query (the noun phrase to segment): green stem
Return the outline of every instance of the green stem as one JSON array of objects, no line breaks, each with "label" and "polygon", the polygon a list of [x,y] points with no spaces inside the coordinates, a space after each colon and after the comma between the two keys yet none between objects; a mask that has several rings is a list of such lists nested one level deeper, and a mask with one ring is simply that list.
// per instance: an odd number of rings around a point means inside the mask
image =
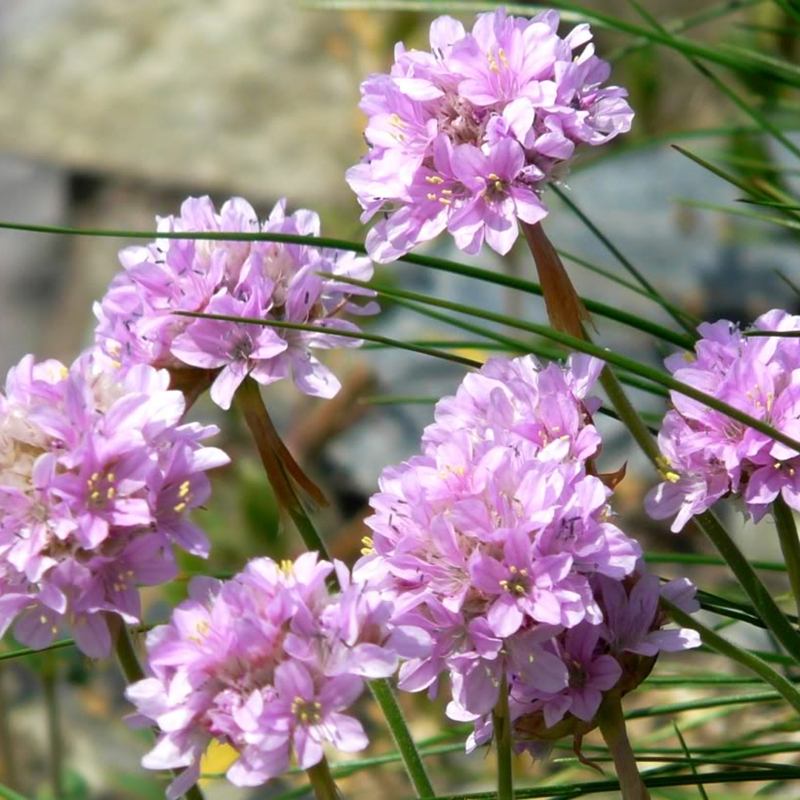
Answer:
[{"label": "green stem", "polygon": [[435,794],[423,762],[415,743],[411,735],[390,683],[385,679],[377,679],[369,682],[371,692],[381,708],[406,770],[419,798],[433,798]]},{"label": "green stem", "polygon": [[[800,664],[800,637],[733,540],[710,510],[695,516],[694,520],[712,542],[725,560],[753,604],[767,627],[795,660]],[[621,420],[628,428],[636,441],[653,464],[660,472],[663,464],[657,444],[650,434],[646,425],[632,405],[608,363],[601,374],[600,380]],[[591,338],[584,328],[582,341],[591,344]]]},{"label": "green stem", "polygon": [[[117,632],[115,651],[123,674],[129,684],[136,682],[145,678],[145,674],[138,659],[133,641],[127,626],[112,618],[110,618],[112,633],[116,628]],[[205,800],[199,786],[194,785],[183,796],[189,800]],[[176,775],[180,773],[175,771]]]},{"label": "green stem", "polygon": [[628,736],[621,704],[621,697],[619,691],[611,691],[605,695],[597,716],[601,733],[613,758],[623,800],[649,800],[650,794],[642,780]]},{"label": "green stem", "polygon": [[800,541],[793,512],[788,506],[782,496],[778,495],[773,504],[773,513],[777,528],[781,547],[784,557],[792,591],[798,612],[800,617]]},{"label": "green stem", "polygon": [[13,789],[18,787],[18,781],[15,757],[15,743],[10,724],[10,708],[4,680],[4,669],[0,664],[0,779],[9,787]]},{"label": "green stem", "polygon": [[626,426],[637,443],[653,464],[657,467],[661,456],[657,443],[651,434],[647,426],[633,406],[611,367],[606,365],[600,374],[600,382],[607,395],[610,402],[619,416],[620,421]]},{"label": "green stem", "polygon": [[775,688],[799,714],[800,712],[800,693],[794,684],[756,655],[733,644],[700,622],[693,616],[681,610],[665,599],[661,597],[661,604],[668,609],[673,620],[683,627],[692,629],[700,633],[703,641],[708,647],[745,667],[756,674]]},{"label": "green stem", "polygon": [[775,601],[760,579],[752,566],[711,510],[694,516],[693,521],[711,541],[727,563],[765,624],[794,660],[800,663],[800,636]]},{"label": "green stem", "polygon": [[[267,476],[298,530],[307,549],[318,552],[321,558],[330,561],[330,556],[324,543],[300,499],[294,484],[276,456],[275,447],[271,442],[274,432],[257,383],[248,377],[237,392],[235,400],[240,408],[256,443]],[[383,679],[369,681],[370,689],[376,701],[380,706],[392,735],[402,756],[407,774],[420,798],[429,798],[435,795],[422,760],[388,681]],[[338,583],[333,575],[332,587],[338,591]]]},{"label": "green stem", "polygon": [[44,654],[43,660],[42,681],[46,712],[49,749],[49,767],[52,791],[56,800],[61,800],[64,796],[62,780],[63,746],[61,732],[60,716],[58,699],[57,660],[53,653]]},{"label": "green stem", "polygon": [[497,753],[497,772],[498,800],[514,800],[512,757],[512,734],[509,707],[509,693],[506,679],[504,675],[500,685],[498,702],[493,713],[494,735]]},{"label": "green stem", "polygon": [[332,776],[327,759],[323,756],[322,761],[306,770],[307,775],[317,800],[342,800],[343,795],[338,788]]}]

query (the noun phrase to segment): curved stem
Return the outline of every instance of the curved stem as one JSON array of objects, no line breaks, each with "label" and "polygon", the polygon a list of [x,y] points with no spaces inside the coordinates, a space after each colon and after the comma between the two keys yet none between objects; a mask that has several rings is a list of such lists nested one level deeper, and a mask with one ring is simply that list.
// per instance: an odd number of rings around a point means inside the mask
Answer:
[{"label": "curved stem", "polygon": [[306,772],[317,800],[342,800],[343,795],[338,788],[332,776],[327,760],[324,756],[319,763],[307,769]]},{"label": "curved stem", "polygon": [[623,800],[649,800],[650,794],[641,777],[627,733],[619,692],[612,690],[604,698],[597,715],[600,730],[614,760]]},{"label": "curved stem", "polygon": [[773,513],[779,537],[780,543],[797,609],[800,617],[800,540],[793,512],[788,506],[782,496],[778,495],[773,505]]},{"label": "curved stem", "polygon": [[511,724],[509,708],[509,695],[507,682],[505,674],[500,684],[498,702],[493,713],[494,736],[497,752],[497,772],[498,800],[514,800],[512,757],[512,745]]},{"label": "curved stem", "polygon": [[[237,392],[235,399],[244,416],[258,449],[267,476],[309,550],[318,552],[321,558],[330,561],[330,555],[312,520],[302,504],[294,484],[285,471],[272,441],[273,436],[277,437],[263,402],[258,384],[248,377]],[[383,678],[369,681],[370,689],[384,716],[402,757],[407,774],[420,798],[429,798],[435,795],[424,765],[389,682]],[[332,588],[337,591],[339,587],[334,573],[330,578]]]},{"label": "curved stem", "polygon": [[[132,638],[126,625],[120,623],[112,617],[110,620],[112,632],[116,629],[117,634],[115,648],[116,654],[122,671],[128,683],[133,683],[146,677],[137,656]],[[188,800],[205,800],[199,786],[195,785],[185,792],[184,797]]]}]

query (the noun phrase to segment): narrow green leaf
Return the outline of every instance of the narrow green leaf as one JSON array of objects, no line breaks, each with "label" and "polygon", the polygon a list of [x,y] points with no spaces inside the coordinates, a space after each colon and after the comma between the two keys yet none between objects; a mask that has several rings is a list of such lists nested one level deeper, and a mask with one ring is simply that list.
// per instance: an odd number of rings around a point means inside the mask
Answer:
[{"label": "narrow green leaf", "polygon": [[673,319],[678,324],[688,333],[693,340],[698,337],[692,325],[685,320],[682,314],[674,312],[675,307],[666,300],[649,280],[644,275],[609,239],[589,218],[566,193],[556,185],[552,185],[552,189],[557,195],[588,229],[634,278],[647,293],[655,298],[664,309]]},{"label": "narrow green leaf", "polygon": [[[650,788],[664,788],[668,787],[761,782],[783,778],[795,781],[800,775],[800,768],[786,765],[779,769],[771,770],[760,769],[726,770],[703,773],[697,776],[691,775],[643,775],[644,782]],[[514,795],[520,800],[527,798],[547,798],[576,797],[604,792],[619,792],[619,783],[615,778],[595,781],[532,787],[518,787]],[[431,800],[496,800],[496,794],[492,792],[476,792],[437,796]]]},{"label": "narrow green leaf", "polygon": [[[626,720],[674,714],[705,708],[713,708],[731,705],[742,705],[754,703],[758,704],[778,701],[782,698],[789,699],[776,690],[775,692],[758,692],[720,697],[713,697],[653,706],[641,709],[636,709],[626,714]],[[800,693],[795,685],[786,680],[790,688],[796,695],[798,703],[800,703]],[[796,707],[800,709],[800,704]]]},{"label": "narrow green leaf", "polygon": [[694,616],[687,614],[668,601],[662,598],[662,602],[669,610],[671,617],[681,626],[693,629],[699,633],[705,645],[745,667],[760,676],[777,690],[798,713],[800,713],[800,693],[794,684],[771,667],[763,660],[756,655],[737,646],[725,639],[697,620]]},{"label": "narrow green leaf", "polygon": [[548,8],[558,8],[565,19],[587,22],[598,28],[605,28],[625,33],[723,66],[736,72],[773,80],[796,86],[800,83],[800,70],[795,65],[768,58],[757,52],[740,49],[729,52],[730,48],[707,44],[675,34],[650,29],[575,3],[551,0],[545,5],[533,5],[509,2],[473,2],[465,0],[313,0],[305,0],[309,7],[321,9],[409,10],[433,13],[449,13],[489,11],[500,5],[504,6],[508,13],[528,16]]},{"label": "narrow green leaf", "polygon": [[[270,241],[335,249],[366,254],[363,244],[330,237],[315,237],[276,233],[190,232],[162,232],[80,229],[57,226],[30,225],[21,223],[0,222],[0,229],[67,235],[80,235],[96,237],[147,239],[165,238],[172,239],[223,241]],[[537,283],[520,279],[498,272],[470,266],[436,257],[407,254],[398,260],[405,262],[513,288],[538,296],[542,296],[541,287]],[[589,298],[582,298],[588,310],[599,315],[640,330],[681,347],[690,349],[695,339],[680,334],[652,321]]]},{"label": "narrow green leaf", "polygon": [[662,306],[673,314],[680,315],[694,328],[701,323],[702,319],[667,301],[657,294],[653,294],[640,286],[626,280],[615,274],[576,255],[560,249],[555,250],[564,260],[572,262],[609,280]]},{"label": "narrow green leaf", "polygon": [[[728,84],[717,77],[710,69],[686,52],[682,51],[693,66],[714,85],[717,90],[724,95],[766,132],[796,157],[800,159],[800,148],[795,145],[788,136],[763,113],[733,90]],[[744,58],[755,58],[762,63],[769,64],[773,67],[784,64],[764,54],[723,44],[719,46]],[[628,0],[629,5],[636,9],[644,19],[648,21],[655,30],[664,35],[670,35],[659,21],[637,0]]]},{"label": "narrow green leaf", "polygon": [[[643,557],[647,563],[661,563],[688,564],[708,566],[728,566],[724,559],[716,556],[712,556],[683,553],[660,553],[646,552]],[[781,562],[755,560],[750,562],[752,567],[759,570],[785,572],[787,567]]]},{"label": "narrow green leaf", "polygon": [[[516,347],[518,352],[524,354],[531,353],[539,357],[553,361],[564,361],[565,353],[557,349],[544,346],[539,342],[527,342],[511,338],[486,328],[475,325],[435,311],[421,303],[414,303],[398,298],[393,298],[393,303],[422,315],[477,334],[489,338],[494,341]],[[668,392],[661,387],[640,379],[622,371],[618,376],[621,382],[648,393],[668,399]]]},{"label": "narrow green leaf", "polygon": [[0,784],[0,798],[3,798],[3,800],[29,800],[25,796],[4,785]]},{"label": "narrow green leaf", "polygon": [[[667,374],[628,357],[542,325],[519,320],[503,315],[428,296],[371,283],[341,278],[340,281],[371,288],[379,294],[426,304],[528,331],[592,356],[700,402],[747,426],[752,428],[794,449],[800,450],[800,443],[769,425],[707,394],[679,381]],[[271,325],[261,320],[245,319],[244,321]],[[215,319],[217,315],[207,315]]]},{"label": "narrow green leaf", "polygon": [[704,202],[683,198],[675,198],[675,202],[685,206],[705,210],[709,210],[750,219],[758,221],[777,225],[795,230],[800,230],[800,222],[772,216],[761,214],[743,209],[734,208],[712,203]]}]

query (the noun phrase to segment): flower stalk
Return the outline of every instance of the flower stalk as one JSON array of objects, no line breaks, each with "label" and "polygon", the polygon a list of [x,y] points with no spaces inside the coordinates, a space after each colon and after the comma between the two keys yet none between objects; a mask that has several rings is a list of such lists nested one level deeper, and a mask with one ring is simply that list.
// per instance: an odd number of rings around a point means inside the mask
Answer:
[{"label": "flower stalk", "polygon": [[619,690],[612,690],[606,694],[600,708],[597,717],[601,733],[614,760],[623,800],[649,800],[650,794],[642,779],[637,767],[635,757],[627,733],[621,702],[621,696]]},{"label": "flower stalk", "polygon": [[499,689],[499,697],[493,713],[494,736],[497,752],[497,772],[498,800],[513,800],[514,796],[513,779],[512,749],[512,728],[509,707],[509,693],[507,680],[504,674]]},{"label": "flower stalk", "polygon": [[253,437],[268,479],[282,508],[287,512],[298,530],[308,550],[319,552],[321,556],[326,557],[326,548],[304,508],[293,481],[297,482],[308,495],[321,505],[326,502],[321,492],[304,474],[280,439],[268,413],[256,381],[248,377],[244,381],[235,395],[235,400]]},{"label": "flower stalk", "polygon": [[307,775],[317,800],[342,800],[343,796],[341,792],[338,788],[332,776],[327,760],[324,756],[320,762],[306,770]]},{"label": "flower stalk", "polygon": [[[318,552],[321,558],[330,560],[327,548],[303,505],[278,453],[276,441],[280,441],[270,419],[257,383],[252,378],[246,378],[236,395],[235,399],[253,436],[269,481],[295,525],[308,550]],[[386,679],[376,679],[369,682],[370,690],[380,707],[403,759],[407,774],[419,797],[427,799],[436,795],[391,686]],[[336,587],[336,579],[334,574],[331,579]]]},{"label": "flower stalk", "polygon": [[[733,540],[710,510],[694,516],[694,522],[712,542],[729,566],[766,625],[791,656],[800,663],[800,637]],[[621,421],[629,430],[637,443],[658,471],[663,472],[663,464],[658,446],[607,363],[600,376],[600,381]],[[557,330],[575,335],[563,325],[568,324],[574,327],[580,320],[557,296],[547,307],[551,323]],[[559,256],[547,239],[540,227],[539,235],[533,238],[526,236],[538,270],[540,263],[548,263]],[[797,556],[798,591],[793,588],[796,598],[800,589],[800,548],[795,530],[794,538],[795,543],[790,551]],[[550,308],[553,303],[563,305],[561,313],[555,317],[550,314]],[[579,338],[591,343],[591,339],[581,323]],[[569,324],[562,321],[564,317],[570,319]],[[787,527],[786,538],[791,538]],[[564,274],[569,281],[569,277],[564,269]],[[540,271],[540,281],[544,284]]]},{"label": "flower stalk", "polygon": [[780,494],[773,503],[773,513],[778,533],[779,539],[799,617],[800,617],[800,540],[793,512],[786,503]]}]

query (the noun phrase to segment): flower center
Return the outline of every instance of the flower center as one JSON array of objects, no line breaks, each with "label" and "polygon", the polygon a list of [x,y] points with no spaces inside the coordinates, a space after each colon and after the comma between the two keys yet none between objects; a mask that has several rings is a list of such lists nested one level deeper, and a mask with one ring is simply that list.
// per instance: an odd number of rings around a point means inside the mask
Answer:
[{"label": "flower center", "polygon": [[322,706],[320,702],[314,701],[307,701],[300,696],[297,696],[292,703],[291,710],[296,719],[303,724],[320,724],[322,717],[321,712]]},{"label": "flower center", "polygon": [[95,472],[87,479],[88,502],[88,506],[95,509],[104,507],[115,498],[117,490],[115,486],[116,478],[114,471],[105,473]]},{"label": "flower center", "polygon": [[528,589],[528,573],[526,569],[519,569],[514,566],[509,566],[510,578],[500,581],[500,586],[507,592],[513,595],[521,596],[527,593]]}]

